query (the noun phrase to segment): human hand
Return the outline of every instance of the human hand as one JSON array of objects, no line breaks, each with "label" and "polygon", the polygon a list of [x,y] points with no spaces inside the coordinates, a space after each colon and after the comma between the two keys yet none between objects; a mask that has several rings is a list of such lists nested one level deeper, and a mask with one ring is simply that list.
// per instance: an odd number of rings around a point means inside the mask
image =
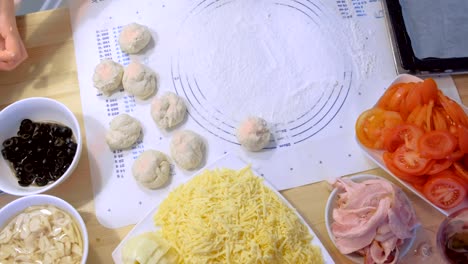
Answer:
[{"label": "human hand", "polygon": [[28,57],[27,52],[20,36],[17,28],[13,1],[7,0],[1,0],[0,7],[0,70],[5,70],[9,71],[14,69]]}]

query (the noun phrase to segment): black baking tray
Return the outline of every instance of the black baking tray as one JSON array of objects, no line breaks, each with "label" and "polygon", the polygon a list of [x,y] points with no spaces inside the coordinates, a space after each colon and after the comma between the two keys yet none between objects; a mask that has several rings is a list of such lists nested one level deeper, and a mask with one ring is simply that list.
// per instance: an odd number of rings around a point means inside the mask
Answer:
[{"label": "black baking tray", "polygon": [[468,73],[468,57],[452,58],[442,58],[432,57],[420,59],[415,56],[409,35],[406,28],[402,12],[402,8],[398,0],[384,0],[386,7],[390,25],[390,30],[392,35],[394,47],[394,52],[399,52],[396,54],[397,62],[405,71],[416,74],[420,73],[425,74],[432,73],[436,74],[447,73]]}]

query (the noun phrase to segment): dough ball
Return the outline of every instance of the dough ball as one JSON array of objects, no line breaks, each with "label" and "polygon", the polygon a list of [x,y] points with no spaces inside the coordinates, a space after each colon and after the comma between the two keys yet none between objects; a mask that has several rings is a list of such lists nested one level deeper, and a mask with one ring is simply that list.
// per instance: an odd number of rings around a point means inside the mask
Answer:
[{"label": "dough ball", "polygon": [[154,150],[147,150],[140,155],[135,161],[132,167],[132,173],[136,181],[143,186],[150,189],[154,189],[158,188],[162,186],[169,180],[170,174],[170,163],[167,158],[166,155],[161,152]]},{"label": "dough ball", "polygon": [[189,130],[183,130],[175,133],[171,141],[170,148],[172,157],[176,164],[182,168],[186,170],[191,170],[195,169],[199,167],[203,161],[205,154],[205,145],[204,141],[201,136]]},{"label": "dough ball", "polygon": [[110,148],[114,150],[117,149],[125,149],[130,147],[135,144],[140,136],[142,128],[140,122],[136,119],[132,117],[127,114],[120,114],[111,120],[109,129],[106,135],[106,141]]},{"label": "dough ball", "polygon": [[109,59],[104,59],[96,66],[94,71],[93,80],[94,86],[104,94],[104,95],[109,96],[113,92],[118,89],[122,81],[124,70],[123,66]]},{"label": "dough ball", "polygon": [[147,46],[151,39],[151,34],[149,30],[146,26],[135,23],[131,23],[125,26],[124,26],[120,34],[119,39],[119,43],[122,51],[126,53],[132,54],[137,53]]},{"label": "dough ball", "polygon": [[153,119],[160,128],[165,129],[171,128],[177,125],[183,121],[186,115],[187,109],[184,100],[173,92],[168,92],[159,98],[154,99],[151,105],[151,114]]},{"label": "dough ball", "polygon": [[122,81],[125,91],[132,95],[144,100],[151,96],[156,90],[156,77],[153,71],[144,65],[136,61],[132,61],[127,67],[124,72]]},{"label": "dough ball", "polygon": [[270,131],[265,120],[261,118],[257,117],[250,117],[243,121],[240,125],[237,131],[237,138],[240,144],[246,149],[250,151],[259,151],[265,147],[269,144],[270,136]]}]

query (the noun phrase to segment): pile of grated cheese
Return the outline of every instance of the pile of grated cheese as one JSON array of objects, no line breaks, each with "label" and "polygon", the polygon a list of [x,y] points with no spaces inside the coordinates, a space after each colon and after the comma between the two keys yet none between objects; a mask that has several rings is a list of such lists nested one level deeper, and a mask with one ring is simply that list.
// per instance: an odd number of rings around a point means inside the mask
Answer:
[{"label": "pile of grated cheese", "polygon": [[290,208],[270,189],[263,184],[263,179],[254,175],[249,166],[248,167],[238,171],[227,169],[210,170],[205,171],[188,182],[176,188],[162,203],[154,218],[155,224],[161,227],[160,231],[164,238],[168,240],[178,253],[180,258],[180,263],[295,263],[323,263],[322,255],[319,248],[311,245],[312,237],[307,228]]}]

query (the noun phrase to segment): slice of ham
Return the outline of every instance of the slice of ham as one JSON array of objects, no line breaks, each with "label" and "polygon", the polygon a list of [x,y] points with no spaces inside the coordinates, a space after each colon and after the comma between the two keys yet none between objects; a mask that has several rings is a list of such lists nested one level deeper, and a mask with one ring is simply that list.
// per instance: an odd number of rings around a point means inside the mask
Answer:
[{"label": "slice of ham", "polygon": [[[388,263],[394,263],[398,257],[399,251],[398,253],[397,243],[398,239],[396,237],[392,237],[385,241],[381,242],[374,240],[370,246],[369,251],[369,253],[373,261],[373,263],[381,264]],[[394,252],[395,253],[394,258],[392,262],[388,262],[388,259],[392,252]]]},{"label": "slice of ham", "polygon": [[392,237],[394,237],[394,235],[388,223],[385,223],[378,227],[376,237],[375,235],[375,240],[382,242]]},{"label": "slice of ham", "polygon": [[353,238],[336,237],[335,239],[335,243],[339,251],[344,254],[349,254],[358,251],[372,242],[374,238],[374,234],[370,232],[366,233],[364,233],[361,237]]},{"label": "slice of ham", "polygon": [[393,209],[389,211],[388,215],[389,223],[390,228],[397,238],[402,239],[411,238],[413,234],[413,230],[417,227],[418,223],[416,218],[415,213],[412,207],[407,205],[409,202],[401,190],[397,190],[394,204]]},{"label": "slice of ham", "polygon": [[335,232],[348,232],[348,230],[354,227],[359,226],[368,221],[370,215],[374,214],[376,207],[364,207],[359,209],[355,209],[343,210],[334,208],[333,213],[333,219],[335,219],[335,223],[331,225],[335,227]]},{"label": "slice of ham", "polygon": [[365,263],[397,263],[399,251],[398,247],[404,239],[410,238],[418,224],[417,218],[409,201],[401,190],[389,182],[382,179],[373,179],[364,181],[360,183],[354,182],[348,179],[338,179],[334,186],[339,189],[339,194],[337,202],[337,207],[333,211],[333,222],[331,226],[331,230],[335,238],[335,244],[342,254],[349,254],[355,252],[364,252],[365,256]]},{"label": "slice of ham", "polygon": [[393,237],[381,242],[381,245],[383,249],[386,257],[381,260],[385,261],[381,263],[387,263],[389,262],[386,262],[393,251],[394,253],[394,260],[390,263],[396,263],[397,260],[399,255],[399,251],[398,247],[399,243],[400,240],[394,237]]},{"label": "slice of ham", "polygon": [[[368,206],[362,213],[358,210],[354,209],[349,210],[343,209],[345,210],[335,209],[334,212],[334,216],[342,214],[341,219],[345,220],[341,222],[336,221],[341,218],[336,218],[334,223],[332,225],[332,230],[335,236],[339,237],[354,238],[359,237],[366,233],[371,232],[375,236],[377,229],[387,218],[387,214],[390,208],[391,204],[390,198],[385,198],[380,201],[379,205],[370,210]],[[349,222],[358,223],[355,225],[348,224]]]}]

